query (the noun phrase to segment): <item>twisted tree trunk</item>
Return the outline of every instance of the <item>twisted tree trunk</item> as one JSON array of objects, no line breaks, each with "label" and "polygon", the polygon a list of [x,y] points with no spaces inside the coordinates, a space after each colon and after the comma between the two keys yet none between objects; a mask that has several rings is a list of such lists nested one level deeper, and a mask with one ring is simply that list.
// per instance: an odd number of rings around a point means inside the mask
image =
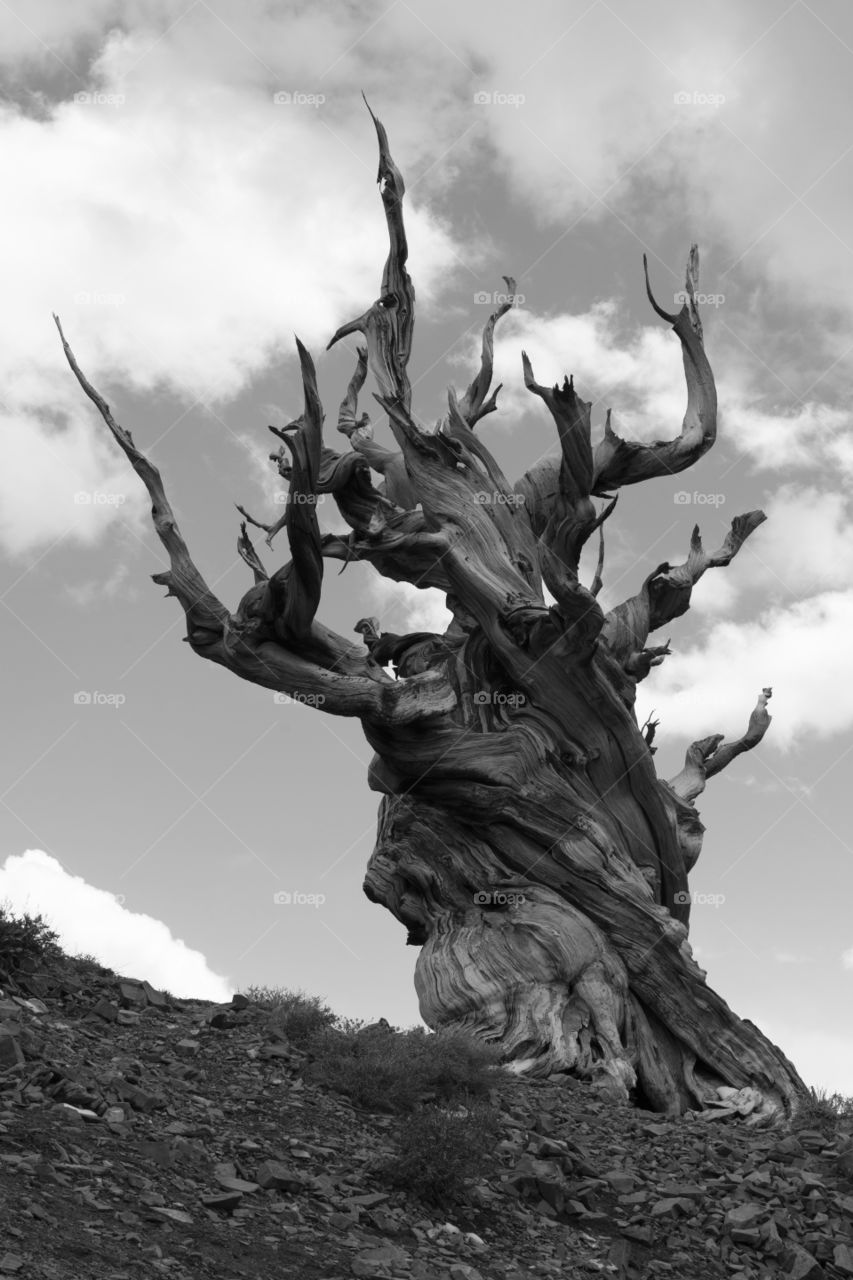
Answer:
[{"label": "twisted tree trunk", "polygon": [[[703,829],[693,803],[708,778],[762,738],[769,722],[765,688],[742,739],[726,745],[719,735],[693,744],[682,772],[668,783],[656,777],[652,723],[640,729],[634,711],[636,685],[669,653],[668,643],[648,646],[649,635],[688,610],[692,587],[706,569],[726,565],[765,516],[757,511],[736,518],[720,550],[707,553],[695,528],[684,564],[655,566],[638,594],[605,615],[597,600],[603,568],[603,528],[621,486],[685,470],[712,446],[716,431],[716,395],[695,300],[699,253],[690,250],[684,307],[674,316],[652,306],[671,325],[682,346],[689,401],[679,436],[649,445],[619,439],[607,418],[601,442],[592,446],[590,409],[572,385],[541,387],[523,354],[524,380],[553,416],[561,449],[512,487],[473,429],[497,404],[491,387],[494,327],[512,301],[497,310],[485,327],[480,369],[461,399],[450,389],[447,415],[430,429],[414,418],[407,370],[415,312],[402,213],[403,179],[392,161],[384,128],[374,116],[380,151],[379,182],[391,244],[378,301],[331,340],[359,331],[365,340],[337,422],[352,451],[341,455],[325,445],[313,360],[298,343],[306,403],[299,420],[272,431],[284,443],[272,457],[291,489],[284,518],[270,525],[244,514],[238,546],[256,581],[233,614],[215,598],[190,559],[156,471],[87,380],[62,336],[72,370],[151,493],[155,526],[170,556],[171,570],[154,577],[181,601],[193,650],[248,680],[311,700],[331,714],[357,715],[375,752],[368,781],[381,795],[377,844],[366,874],[365,893],[395,914],[420,950],[415,979],[423,1017],[430,1027],[462,1026],[499,1045],[514,1070],[542,1075],[564,1070],[595,1079],[662,1112],[705,1108],[728,1090],[752,1089],[743,1111],[791,1113],[805,1088],[791,1063],[750,1023],[739,1019],[709,987],[690,950],[688,874],[700,852]],[[369,560],[385,577],[443,590],[454,619],[445,634],[384,635],[373,618],[356,624],[366,643],[355,647],[316,622],[325,558]],[[397,448],[379,446],[356,402],[370,369]],[[268,546],[284,526],[293,558],[270,576],[248,537],[247,522],[266,530]],[[331,492],[351,530],[349,537],[319,535],[314,501]],[[578,579],[581,547],[599,530],[598,573],[588,589]],[[544,602],[543,581],[556,603]]]}]

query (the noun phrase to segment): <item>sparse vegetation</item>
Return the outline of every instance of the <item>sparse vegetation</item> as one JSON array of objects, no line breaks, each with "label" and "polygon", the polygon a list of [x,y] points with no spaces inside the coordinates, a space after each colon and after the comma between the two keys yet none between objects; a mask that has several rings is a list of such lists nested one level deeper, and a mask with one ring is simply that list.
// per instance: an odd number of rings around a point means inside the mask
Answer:
[{"label": "sparse vegetation", "polygon": [[40,914],[34,916],[27,913],[16,915],[7,899],[0,907],[0,976],[8,980],[22,973],[32,972],[46,961],[59,958],[63,955],[58,942],[58,936]]},{"label": "sparse vegetation", "polygon": [[308,995],[304,992],[263,986],[249,986],[244,993],[255,1005],[270,1012],[272,1016],[271,1020],[293,1044],[299,1047],[306,1047],[318,1034],[337,1023],[336,1015],[320,997]]},{"label": "sparse vegetation", "polygon": [[314,1059],[305,1072],[314,1082],[346,1095],[358,1106],[366,1110],[401,1113],[414,1111],[423,1101],[454,1102],[485,1094],[495,1082],[494,1070],[499,1064],[499,1050],[480,1042],[464,1032],[451,1031],[428,1034],[421,1028],[400,1032],[376,1032],[368,1029],[344,1030],[329,1028],[311,1042]]},{"label": "sparse vegetation", "polygon": [[427,1106],[401,1120],[395,1133],[396,1155],[377,1171],[390,1186],[408,1191],[428,1206],[449,1209],[463,1202],[468,1182],[487,1176],[490,1165],[489,1155],[499,1137],[499,1114],[493,1106],[480,1101],[458,1112],[435,1106]]},{"label": "sparse vegetation", "polygon": [[845,1097],[837,1092],[831,1094],[823,1089],[810,1088],[803,1099],[795,1121],[795,1129],[815,1129],[828,1134],[834,1133],[841,1127],[853,1127],[853,1097]]}]

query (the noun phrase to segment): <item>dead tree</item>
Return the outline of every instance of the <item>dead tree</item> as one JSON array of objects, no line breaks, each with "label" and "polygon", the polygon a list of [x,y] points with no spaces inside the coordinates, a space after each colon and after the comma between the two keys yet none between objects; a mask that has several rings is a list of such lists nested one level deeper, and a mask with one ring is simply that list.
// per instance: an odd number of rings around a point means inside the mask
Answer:
[{"label": "dead tree", "polygon": [[[284,518],[263,527],[269,544],[284,525],[292,559],[268,574],[242,523],[237,546],[255,580],[233,614],[211,591],[191,559],[156,470],[87,379],[59,328],[69,365],[151,495],[154,526],[169,556],[170,568],[153,576],[183,607],[192,651],[251,682],[316,704],[328,714],[358,717],[374,752],[368,785],[381,794],[377,837],[363,891],[394,914],[419,952],[415,980],[423,1018],[430,1027],[463,1027],[501,1046],[505,1061],[519,1072],[542,1075],[565,1071],[600,1082],[662,1113],[706,1108],[724,1093],[751,1087],[762,1099],[755,1115],[793,1112],[805,1087],[787,1057],[709,988],[688,944],[689,880],[704,833],[693,803],[710,777],[761,740],[769,722],[764,689],[742,739],[725,744],[719,734],[694,743],[678,776],[666,782],[656,775],[651,744],[656,722],[639,728],[634,709],[636,686],[670,650],[648,639],[688,610],[693,586],[707,569],[727,565],[765,517],[758,510],[736,517],[720,548],[707,552],[695,527],[684,564],[656,564],[637,594],[606,613],[597,601],[604,558],[589,589],[578,578],[581,548],[612,513],[620,487],[682,472],[710,450],[716,435],[716,392],[696,303],[698,252],[689,252],[684,305],[673,315],[648,299],[682,344],[688,403],[679,435],[649,444],[622,439],[607,420],[599,443],[592,444],[590,409],[569,378],[552,387],[540,384],[522,352],[524,385],[543,402],[556,427],[560,456],[540,462],[513,486],[475,430],[497,404],[492,382],[494,330],[515,292],[486,322],[479,370],[462,396],[449,389],[447,414],[431,427],[416,418],[407,371],[414,324],[414,290],[408,274],[402,176],[391,158],[385,129],[374,116],[379,146],[378,180],[391,244],[377,302],[337,331],[328,346],[353,333],[364,340],[337,422],[349,448],[340,454],[322,442],[323,417],[313,360],[298,340],[305,411],[276,435],[283,443],[272,457],[290,487]],[[444,634],[382,635],[374,618],[357,624],[366,644],[353,644],[317,621],[325,559],[369,561],[385,578],[443,591],[453,620]],[[379,446],[357,400],[369,370],[396,447]],[[315,509],[318,493],[332,494],[351,532],[321,537]]]}]

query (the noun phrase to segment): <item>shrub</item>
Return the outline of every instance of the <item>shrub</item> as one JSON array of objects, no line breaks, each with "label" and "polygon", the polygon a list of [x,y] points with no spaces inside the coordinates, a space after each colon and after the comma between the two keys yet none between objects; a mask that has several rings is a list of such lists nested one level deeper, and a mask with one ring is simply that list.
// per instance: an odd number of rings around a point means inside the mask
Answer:
[{"label": "shrub", "polygon": [[368,1030],[344,1031],[329,1029],[311,1045],[316,1058],[306,1069],[306,1075],[319,1084],[350,1097],[355,1104],[367,1110],[390,1112],[412,1112],[422,1100],[465,1101],[471,1096],[484,1094],[495,1082],[493,1073],[500,1057],[497,1050],[460,1031],[447,1031],[429,1035],[421,1028],[401,1032],[380,1032]]},{"label": "shrub", "polygon": [[12,912],[10,903],[6,902],[0,906],[0,973],[8,979],[20,974],[33,971],[44,962],[61,957],[62,953],[58,943],[58,935],[47,923],[40,914],[33,916],[27,913],[17,916]]},{"label": "shrub", "polygon": [[464,1200],[467,1182],[486,1176],[492,1166],[490,1157],[498,1137],[498,1114],[495,1108],[480,1102],[465,1109],[467,1114],[458,1115],[437,1106],[427,1106],[399,1122],[395,1135],[396,1154],[376,1171],[389,1186],[409,1191],[427,1206],[448,1210]]},{"label": "shrub", "polygon": [[853,1120],[853,1097],[845,1097],[838,1093],[829,1094],[826,1090],[810,1088],[808,1093],[803,1100],[794,1122],[794,1127],[804,1129],[816,1129],[828,1134],[834,1134],[841,1124],[848,1128]]},{"label": "shrub", "polygon": [[304,1047],[320,1033],[335,1024],[336,1016],[320,997],[310,996],[303,992],[295,992],[287,989],[253,986],[245,990],[246,997],[260,1008],[270,1012],[270,1026],[278,1029],[295,1045]]}]

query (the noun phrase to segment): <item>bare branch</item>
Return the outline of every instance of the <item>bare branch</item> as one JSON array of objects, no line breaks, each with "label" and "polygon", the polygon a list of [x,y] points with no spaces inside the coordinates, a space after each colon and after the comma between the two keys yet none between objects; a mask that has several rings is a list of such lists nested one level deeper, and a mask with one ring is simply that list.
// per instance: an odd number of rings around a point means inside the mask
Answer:
[{"label": "bare branch", "polygon": [[414,289],[406,268],[408,252],[402,209],[405,183],[391,156],[385,128],[371,110],[365,99],[376,129],[380,152],[377,178],[386,218],[390,247],[383,274],[380,298],[366,313],[338,329],[329,343],[329,348],[346,335],[359,331],[365,334],[370,365],[382,395],[400,399],[408,410],[411,403],[411,390],[407,370],[411,349],[414,320]]},{"label": "bare branch", "polygon": [[65,337],[58,316],[53,316],[61,339],[66,358],[78,382],[88,397],[95,405],[114,438],[145,485],[152,502],[152,519],[156,531],[169,556],[171,570],[153,575],[153,580],[167,588],[167,595],[173,595],[180,601],[187,618],[187,637],[193,648],[202,648],[221,639],[229,621],[230,613],[209,588],[193,561],[181,534],[165,492],[159,470],[136,448],[130,433],[116,422],[105,400],[83,374]]},{"label": "bare branch", "polygon": [[244,561],[253,571],[255,583],[259,584],[267,581],[269,576],[265,568],[260,560],[248,534],[246,521],[241,523],[241,530],[237,545],[238,553]]},{"label": "bare branch", "polygon": [[730,562],[747,538],[766,518],[762,511],[753,511],[734,518],[722,545],[713,553],[705,552],[697,525],[693,529],[689,554],[686,561],[680,565],[659,564],[647,577],[638,593],[609,612],[600,637],[617,661],[624,664],[631,655],[643,650],[648,634],[688,611],[693,586],[708,568],[725,566]]},{"label": "bare branch", "polygon": [[503,278],[507,286],[508,297],[489,318],[483,330],[480,369],[459,404],[460,415],[472,428],[478,420],[497,409],[496,397],[501,388],[500,384],[487,400],[493,373],[494,333],[497,322],[513,307],[515,300],[516,285],[513,277],[505,276]]},{"label": "bare branch", "polygon": [[691,802],[704,790],[707,779],[717,774],[737,756],[755,747],[764,737],[772,718],[767,710],[767,703],[772,694],[771,687],[765,687],[759,697],[756,705],[751,714],[746,732],[739,740],[725,744],[721,733],[696,741],[688,749],[683,770],[667,783],[680,799]]},{"label": "bare branch", "polygon": [[698,247],[694,244],[691,248],[687,266],[683,306],[677,315],[663,311],[654,298],[649,281],[647,257],[643,258],[648,297],[655,311],[671,324],[682,345],[688,400],[680,435],[673,440],[656,442],[649,444],[624,440],[613,432],[608,418],[603,439],[596,448],[594,492],[631,484],[655,477],[675,474],[689,467],[705,454],[715,443],[717,400],[713,374],[704,351],[702,329],[696,301],[699,267]]}]

